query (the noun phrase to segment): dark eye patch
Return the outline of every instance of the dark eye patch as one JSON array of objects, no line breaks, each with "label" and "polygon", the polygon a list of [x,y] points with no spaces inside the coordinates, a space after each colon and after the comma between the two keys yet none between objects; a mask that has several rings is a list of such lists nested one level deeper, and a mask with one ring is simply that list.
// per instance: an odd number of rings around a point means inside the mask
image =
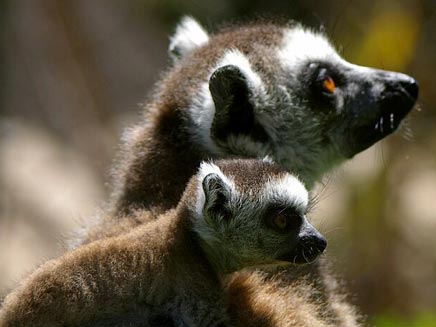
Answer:
[{"label": "dark eye patch", "polygon": [[311,79],[313,91],[318,93],[319,95],[329,96],[333,93],[324,88],[324,83],[326,80],[330,80],[334,82],[335,86],[340,86],[342,83],[342,79],[339,74],[335,68],[327,67],[323,65],[318,67],[314,72]]},{"label": "dark eye patch", "polygon": [[277,232],[282,233],[287,233],[296,230],[301,226],[302,222],[302,216],[293,208],[288,206],[278,205],[270,205],[265,211],[264,216],[264,220],[267,226]]},{"label": "dark eye patch", "polygon": [[328,112],[335,107],[336,96],[335,91],[346,83],[344,76],[338,68],[330,63],[326,62],[310,62],[307,66],[303,74],[303,83],[308,86],[309,93],[306,94],[309,100],[314,103],[314,107],[319,108],[324,112]]}]

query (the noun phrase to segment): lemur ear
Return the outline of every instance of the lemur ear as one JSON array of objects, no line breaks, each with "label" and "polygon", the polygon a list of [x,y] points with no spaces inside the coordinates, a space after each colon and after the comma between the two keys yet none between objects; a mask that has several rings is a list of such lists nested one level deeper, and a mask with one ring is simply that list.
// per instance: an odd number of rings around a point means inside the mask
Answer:
[{"label": "lemur ear", "polygon": [[170,38],[169,53],[172,59],[176,61],[182,58],[190,53],[197,48],[208,42],[209,38],[208,34],[201,26],[198,22],[191,17],[185,15],[177,26],[174,35]]},{"label": "lemur ear", "polygon": [[256,121],[252,102],[253,93],[250,89],[250,84],[240,68],[234,65],[228,65],[217,68],[212,74],[209,81],[209,87],[215,107],[215,114],[211,128],[211,135],[218,139],[225,140],[230,134],[243,134],[251,136],[255,141],[265,141],[269,138],[262,126]]},{"label": "lemur ear", "polygon": [[205,196],[205,200],[203,210],[209,215],[207,216],[226,218],[228,215],[228,209],[226,208],[226,204],[230,200],[231,192],[231,188],[218,174],[214,173],[210,173],[203,178],[202,185]]}]

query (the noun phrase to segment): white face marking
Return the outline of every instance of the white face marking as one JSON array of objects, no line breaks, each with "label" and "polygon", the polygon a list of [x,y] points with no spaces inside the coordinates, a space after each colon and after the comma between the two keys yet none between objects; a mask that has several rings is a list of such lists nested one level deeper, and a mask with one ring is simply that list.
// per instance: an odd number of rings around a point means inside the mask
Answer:
[{"label": "white face marking", "polygon": [[304,214],[306,210],[308,203],[309,196],[307,190],[303,184],[294,175],[287,174],[280,178],[271,179],[264,187],[262,193],[262,202],[267,203],[274,202],[278,200],[286,203],[296,208],[300,213]]},{"label": "white face marking", "polygon": [[178,26],[177,26],[175,34],[170,38],[169,50],[174,60],[184,57],[195,49],[199,47],[208,42],[209,37],[206,31],[202,28],[198,22],[191,17],[185,15],[182,19]]},{"label": "white face marking", "polygon": [[236,191],[235,186],[233,181],[223,174],[219,167],[212,163],[202,162],[199,169],[198,175],[197,198],[195,210],[198,218],[203,216],[203,210],[205,202],[206,197],[202,186],[204,178],[208,175],[213,173],[219,176],[222,181],[226,184],[231,191],[231,194],[236,195]]},{"label": "white face marking", "polygon": [[196,141],[200,144],[204,146],[211,152],[215,154],[221,154],[219,150],[211,138],[211,128],[212,124],[215,114],[215,107],[209,88],[209,84],[210,83],[206,82],[201,85],[199,93],[194,97],[193,96],[192,102],[189,108],[191,119],[194,125],[194,129],[191,129],[191,133]]},{"label": "white face marking", "polygon": [[263,83],[261,79],[258,74],[254,72],[247,57],[238,50],[237,49],[233,49],[227,51],[223,57],[219,62],[216,69],[224,66],[231,65],[238,67],[239,69],[245,77],[249,86],[253,91],[263,89]]},{"label": "white face marking", "polygon": [[307,60],[342,60],[327,39],[323,36],[315,33],[307,29],[301,28],[295,28],[286,31],[284,35],[282,47],[278,51],[279,62],[284,66],[287,71],[295,71],[299,64],[307,62]]}]

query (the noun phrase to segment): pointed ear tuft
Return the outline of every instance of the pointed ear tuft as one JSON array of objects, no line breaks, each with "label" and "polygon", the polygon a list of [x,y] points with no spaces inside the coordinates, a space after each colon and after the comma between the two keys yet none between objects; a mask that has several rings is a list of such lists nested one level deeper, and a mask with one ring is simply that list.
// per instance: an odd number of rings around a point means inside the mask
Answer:
[{"label": "pointed ear tuft", "polygon": [[174,34],[170,39],[169,51],[170,55],[174,61],[176,61],[184,57],[190,53],[197,48],[208,42],[209,38],[208,34],[201,26],[198,22],[191,17],[185,15],[182,19],[178,25]]}]

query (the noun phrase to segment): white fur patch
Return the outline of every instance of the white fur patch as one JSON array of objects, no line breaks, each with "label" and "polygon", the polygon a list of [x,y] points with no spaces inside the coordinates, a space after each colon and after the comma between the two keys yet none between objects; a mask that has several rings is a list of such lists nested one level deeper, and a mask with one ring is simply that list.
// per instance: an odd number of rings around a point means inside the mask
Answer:
[{"label": "white fur patch", "polygon": [[239,68],[242,73],[246,79],[250,89],[256,91],[263,89],[263,84],[261,79],[258,74],[254,72],[247,57],[238,50],[236,49],[232,49],[227,51],[223,57],[219,62],[216,69],[222,67],[229,65],[233,65]]},{"label": "white fur patch", "polygon": [[309,195],[307,190],[303,184],[298,178],[290,174],[287,174],[283,176],[284,177],[271,179],[264,187],[262,192],[263,202],[268,203],[273,202],[278,200],[283,201],[288,204],[293,206],[303,214],[306,210],[309,199]]},{"label": "white fur patch", "polygon": [[191,133],[198,143],[202,145],[212,153],[220,155],[219,150],[211,138],[211,128],[215,113],[215,107],[209,88],[209,83],[207,82],[202,84],[197,96],[193,97],[191,105],[189,109],[190,113],[191,119],[195,127],[191,131]]},{"label": "white fur patch", "polygon": [[273,164],[274,162],[273,158],[268,155],[267,155],[263,157],[262,161],[268,163]]},{"label": "white fur patch", "polygon": [[203,188],[202,184],[205,177],[210,174],[214,174],[218,175],[221,180],[228,186],[232,194],[236,194],[235,186],[233,181],[223,174],[219,167],[212,163],[208,162],[201,162],[199,170],[197,176],[198,176],[197,197],[195,210],[196,210],[197,217],[202,217],[206,197]]},{"label": "white fur patch", "polygon": [[294,71],[299,64],[307,62],[307,60],[342,60],[328,40],[322,35],[303,28],[293,28],[285,32],[282,46],[278,52],[279,61],[283,64],[288,71]]},{"label": "white fur patch", "polygon": [[185,16],[178,25],[175,33],[170,39],[169,51],[173,59],[179,59],[185,56],[191,52],[195,49],[203,45],[208,42],[209,38],[208,34],[201,26],[198,22],[191,17]]}]

